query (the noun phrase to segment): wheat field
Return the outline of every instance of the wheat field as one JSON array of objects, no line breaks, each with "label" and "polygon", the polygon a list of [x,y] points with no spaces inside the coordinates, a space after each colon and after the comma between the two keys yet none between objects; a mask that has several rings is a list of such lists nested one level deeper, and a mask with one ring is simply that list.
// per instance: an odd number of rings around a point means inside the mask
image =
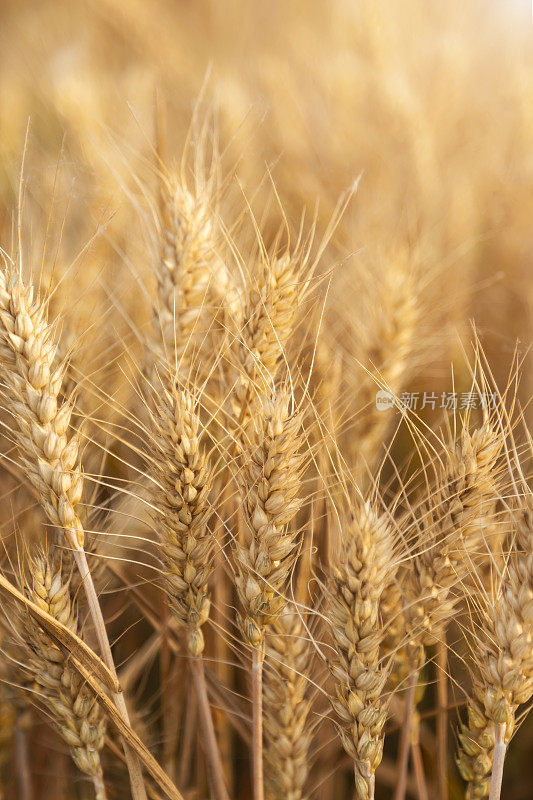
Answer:
[{"label": "wheat field", "polygon": [[1,1],[0,42],[0,800],[530,800],[533,792],[533,520],[531,427],[533,298],[533,21],[527,0],[289,0],[153,0],[44,0],[40,3]]}]

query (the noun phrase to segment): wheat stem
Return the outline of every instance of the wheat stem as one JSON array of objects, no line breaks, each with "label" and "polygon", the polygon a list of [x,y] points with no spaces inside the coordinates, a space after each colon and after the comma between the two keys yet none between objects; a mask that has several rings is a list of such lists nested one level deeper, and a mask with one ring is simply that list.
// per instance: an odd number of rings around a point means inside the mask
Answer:
[{"label": "wheat stem", "polygon": [[196,694],[186,691],[185,696],[186,707],[185,716],[181,740],[181,749],[179,762],[178,775],[180,785],[187,785],[190,769],[193,759],[197,720],[198,704]]},{"label": "wheat stem", "polygon": [[[367,782],[368,790],[368,800],[374,800],[375,796],[375,774],[372,769],[370,761],[367,760],[359,766],[361,773]],[[356,771],[356,777],[357,775],[357,769]]]},{"label": "wheat stem", "polygon": [[261,646],[252,648],[252,753],[253,775],[253,796],[254,800],[263,800],[264,796],[263,775],[263,730],[262,707],[262,682],[263,660],[263,647]]},{"label": "wheat stem", "polygon": [[[162,762],[163,767],[170,777],[174,778],[174,764],[173,731],[175,727],[175,706],[173,702],[169,702],[170,698],[167,697],[166,702],[162,702],[161,712],[162,718],[163,739]],[[169,688],[172,662],[172,655],[169,644],[168,622],[169,618],[169,604],[167,594],[162,592],[160,608],[162,619],[160,654],[160,681],[163,689]],[[174,692],[170,691],[171,697]]]},{"label": "wheat stem", "polygon": [[[100,649],[103,661],[114,676],[117,676],[116,670],[99,601],[88,565],[85,552],[81,546],[74,550],[74,556],[84,587],[90,612]],[[133,800],[147,800],[141,768],[138,758],[123,739],[123,747],[131,785]],[[125,722],[130,725],[129,717],[124,697],[121,692],[113,694],[113,699],[119,713]]]},{"label": "wheat stem", "polygon": [[33,800],[34,796],[30,770],[30,763],[26,730],[17,723],[14,733],[14,748],[15,770],[17,778],[17,789],[20,800]]},{"label": "wheat stem", "polygon": [[[448,800],[448,773],[447,726],[448,722],[447,715],[448,694],[447,685],[447,648],[445,640],[441,640],[437,645],[436,675],[437,689],[437,714],[436,721],[437,743],[437,761],[438,795],[439,800]],[[447,635],[444,630],[443,636]]]},{"label": "wheat stem", "polygon": [[213,790],[217,800],[229,800],[229,795],[225,785],[224,772],[215,733],[209,702],[205,677],[204,661],[202,657],[194,658],[190,657],[190,664],[198,700],[198,704],[206,749],[207,759],[210,767]]},{"label": "wheat stem", "polygon": [[95,800],[107,800],[107,795],[104,782],[103,773],[101,772],[92,777],[92,779],[95,791]]},{"label": "wheat stem", "polygon": [[[215,569],[213,614],[214,624],[221,629],[225,623],[224,610],[229,607],[232,601],[232,586],[225,571],[224,554],[224,549],[226,545],[226,538],[223,532],[219,538],[220,548],[215,554],[216,564]],[[229,792],[233,791],[234,782],[233,761],[233,746],[231,725],[226,714],[219,713],[214,715],[214,723],[218,735],[219,749],[224,766],[227,787]],[[229,686],[233,683],[233,670],[230,649],[226,637],[222,636],[216,636],[214,644],[214,655],[217,679]],[[226,496],[222,507],[229,510],[229,502],[227,498],[231,485],[228,481],[223,490]],[[228,517],[232,512],[228,510]]]},{"label": "wheat stem", "polygon": [[407,689],[404,701],[404,710],[398,755],[397,768],[397,778],[396,787],[393,800],[404,800],[407,786],[407,780],[408,764],[410,748],[410,737],[414,711],[416,686],[418,682],[418,671],[413,671],[410,675]]},{"label": "wheat stem", "polygon": [[506,724],[499,724],[495,726],[495,744],[493,754],[493,761],[490,787],[489,800],[500,800],[504,764],[507,746],[505,742]]},{"label": "wheat stem", "polygon": [[[420,744],[418,740],[418,732],[415,740],[411,742],[411,756],[417,794],[418,800],[429,800],[427,785],[425,776],[424,767]],[[416,727],[418,728],[418,723]]]}]

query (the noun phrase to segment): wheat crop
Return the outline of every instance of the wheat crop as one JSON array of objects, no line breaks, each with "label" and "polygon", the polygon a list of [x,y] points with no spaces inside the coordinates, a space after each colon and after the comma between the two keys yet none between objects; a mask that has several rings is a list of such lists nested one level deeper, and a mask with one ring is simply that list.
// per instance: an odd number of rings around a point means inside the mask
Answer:
[{"label": "wheat crop", "polygon": [[531,402],[531,198],[532,66],[530,9],[518,0],[425,1],[194,2],[94,0],[24,4],[4,0],[0,38],[0,543],[0,800],[437,800],[525,800],[531,796],[533,665],[533,540]]}]

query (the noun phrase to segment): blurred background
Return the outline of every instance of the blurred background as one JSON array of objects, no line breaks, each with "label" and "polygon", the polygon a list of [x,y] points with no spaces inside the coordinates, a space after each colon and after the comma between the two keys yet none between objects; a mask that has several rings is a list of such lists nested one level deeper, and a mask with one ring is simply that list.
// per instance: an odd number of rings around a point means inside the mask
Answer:
[{"label": "blurred background", "polygon": [[[156,95],[165,109],[168,159],[179,159],[199,94],[213,109],[229,185],[222,207],[231,221],[244,195],[258,208],[266,238],[279,230],[281,214],[273,188],[295,229],[303,212],[310,221],[317,210],[318,237],[325,232],[340,196],[359,178],[359,185],[325,254],[324,270],[334,268],[328,310],[330,346],[350,351],[350,331],[361,340],[372,319],[380,316],[384,284],[394,297],[402,289],[391,266],[407,260],[417,300],[413,369],[402,388],[415,391],[451,389],[452,364],[456,388],[467,388],[470,380],[463,353],[475,323],[498,383],[504,387],[516,348],[525,365],[519,395],[525,407],[533,387],[529,353],[533,321],[533,29],[530,2],[515,0],[281,0],[85,0],[2,0],[0,7],[0,232],[3,249],[13,251],[22,161],[24,155],[22,225],[26,256],[47,274],[63,278],[54,299],[64,314],[66,333],[76,340],[98,318],[109,346],[93,347],[91,338],[80,341],[86,374],[106,369],[117,347],[135,343],[131,328],[149,322],[150,308],[142,289],[150,280],[140,209],[145,186],[156,189]],[[526,800],[533,795],[533,724],[520,729],[506,768],[504,796],[510,800]],[[452,796],[462,796],[458,780]]]},{"label": "blurred background", "polygon": [[[68,264],[94,234],[96,225],[112,214],[109,238],[119,239],[127,210],[124,190],[154,157],[154,89],[159,87],[167,106],[168,152],[179,157],[196,99],[204,84],[207,96],[216,102],[222,144],[248,195],[270,189],[269,168],[289,218],[320,203],[319,224],[325,225],[341,192],[360,174],[359,189],[336,238],[339,260],[355,250],[372,274],[380,270],[384,254],[397,247],[416,249],[429,285],[444,277],[444,291],[437,290],[438,308],[427,309],[427,328],[449,324],[458,331],[474,317],[488,350],[505,375],[517,338],[525,349],[531,340],[531,189],[533,165],[532,23],[529,2],[518,0],[391,0],[365,0],[240,2],[105,0],[3,3],[0,36],[1,163],[0,217],[3,242],[9,241],[26,129],[30,125],[26,162],[27,203],[37,245],[46,227],[35,222],[39,212],[46,223],[55,197],[53,219],[63,226],[60,260]],[[114,259],[101,240],[94,244],[102,265]]]}]

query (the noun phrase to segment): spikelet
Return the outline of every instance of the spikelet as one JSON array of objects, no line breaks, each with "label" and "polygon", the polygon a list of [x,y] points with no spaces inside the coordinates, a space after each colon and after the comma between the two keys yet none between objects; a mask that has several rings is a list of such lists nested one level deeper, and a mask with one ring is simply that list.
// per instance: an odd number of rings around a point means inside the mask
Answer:
[{"label": "spikelet", "polygon": [[311,661],[310,645],[301,619],[295,607],[288,604],[266,635],[266,653],[263,690],[266,777],[268,796],[274,800],[303,800],[304,788],[310,767],[310,748],[312,736],[309,717],[311,706],[308,675],[310,671]]},{"label": "spikelet", "polygon": [[459,739],[461,747],[457,761],[462,776],[468,782],[467,799],[484,798],[489,792],[497,726],[504,726],[504,742],[508,743],[514,731],[516,709],[533,698],[533,500],[530,493],[522,502],[522,506],[515,519],[516,535],[518,546],[513,553],[501,589],[501,593],[492,606],[488,605],[482,618],[482,623],[476,631],[473,664],[473,696],[469,701],[467,724],[462,724]]},{"label": "spikelet", "polygon": [[393,533],[388,517],[378,514],[368,500],[354,508],[350,519],[343,527],[341,533],[341,550],[334,566],[328,589],[328,610],[334,646],[334,656],[327,658],[335,685],[335,693],[330,699],[337,717],[340,736],[345,750],[354,762],[356,793],[363,800],[373,797],[374,772],[381,760],[383,747],[383,729],[387,716],[388,702],[383,692],[389,673],[389,666],[383,659],[382,647],[384,634],[381,618],[380,604],[383,593],[394,577],[397,562],[395,558]]},{"label": "spikelet", "polygon": [[282,593],[288,579],[294,560],[296,544],[296,532],[289,529],[289,524],[299,509],[301,501],[298,495],[303,458],[299,452],[301,443],[301,420],[299,414],[291,414],[289,408],[290,398],[284,390],[263,400],[249,426],[249,440],[243,450],[239,477],[246,520],[243,541],[235,541],[236,583],[238,593],[246,614],[242,624],[245,639],[253,646],[261,645],[265,627],[279,615],[285,602]]},{"label": "spikelet", "polygon": [[[95,786],[102,785],[102,769],[100,759],[100,752],[104,744],[106,727],[105,719],[95,697],[76,671],[69,664],[68,659],[37,623],[30,618],[24,621],[20,628],[27,653],[25,664],[39,690],[39,699],[49,713],[62,738],[70,748],[73,760],[81,771],[95,779]],[[74,633],[79,634],[77,614],[71,602],[69,580],[64,580],[61,568],[53,563],[45,552],[31,560],[29,584],[26,593],[28,598]]]},{"label": "spikelet", "polygon": [[69,541],[75,547],[83,546],[83,530],[77,508],[81,499],[83,479],[78,460],[79,439],[68,434],[72,408],[71,401],[60,401],[65,365],[53,366],[56,347],[51,327],[46,323],[46,304],[34,298],[33,289],[25,287],[18,268],[9,260],[0,272],[0,371],[11,413],[15,422],[13,434],[26,475],[39,494],[40,500],[51,522],[63,530]]},{"label": "spikelet", "polygon": [[192,396],[174,387],[170,381],[169,389],[163,388],[151,416],[153,431],[150,464],[158,488],[151,499],[154,519],[165,564],[165,583],[175,616],[186,629],[188,647],[193,656],[199,656],[204,649],[204,639],[201,628],[209,616],[210,603],[208,589],[208,582],[213,569],[213,549],[216,541],[208,528],[210,509],[208,496],[211,489],[211,473],[205,456],[200,447],[200,420],[195,410]]},{"label": "spikelet", "polygon": [[468,570],[468,554],[472,555],[480,544],[483,528],[482,521],[487,511],[493,508],[492,503],[496,490],[498,460],[502,447],[502,436],[493,429],[487,415],[482,426],[470,433],[465,425],[454,449],[446,452],[446,464],[440,469],[434,493],[423,510],[424,518],[418,551],[407,587],[411,632],[426,645],[434,644],[451,615],[456,601],[455,588]]}]

